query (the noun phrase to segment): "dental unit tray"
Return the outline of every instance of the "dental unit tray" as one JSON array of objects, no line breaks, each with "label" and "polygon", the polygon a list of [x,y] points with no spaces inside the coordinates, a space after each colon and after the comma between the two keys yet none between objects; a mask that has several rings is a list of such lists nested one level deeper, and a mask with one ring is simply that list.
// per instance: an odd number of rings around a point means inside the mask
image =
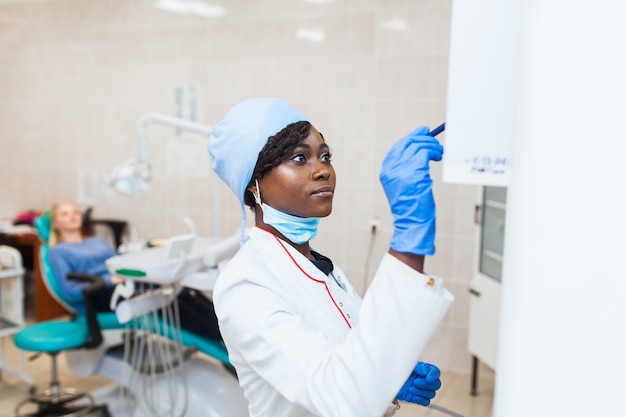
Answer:
[{"label": "dental unit tray", "polygon": [[162,284],[172,283],[180,279],[179,277],[196,273],[207,268],[203,258],[206,252],[223,240],[218,238],[202,238],[191,235],[185,235],[170,239],[167,246],[145,249],[138,252],[119,255],[108,259],[105,264],[111,274],[117,274],[125,278],[140,281]]}]

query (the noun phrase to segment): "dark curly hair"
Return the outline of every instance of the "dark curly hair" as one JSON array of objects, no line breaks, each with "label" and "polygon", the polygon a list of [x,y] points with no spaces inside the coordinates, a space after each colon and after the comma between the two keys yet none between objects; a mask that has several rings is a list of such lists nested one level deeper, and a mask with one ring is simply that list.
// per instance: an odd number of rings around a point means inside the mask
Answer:
[{"label": "dark curly hair", "polygon": [[[288,158],[296,147],[304,141],[310,134],[311,124],[307,121],[300,121],[288,125],[275,135],[270,137],[265,145],[260,152],[249,184],[254,184],[255,180],[261,179],[274,168],[279,165]],[[255,204],[254,197],[250,191],[246,190],[244,196],[244,201],[247,206],[254,208]]]}]

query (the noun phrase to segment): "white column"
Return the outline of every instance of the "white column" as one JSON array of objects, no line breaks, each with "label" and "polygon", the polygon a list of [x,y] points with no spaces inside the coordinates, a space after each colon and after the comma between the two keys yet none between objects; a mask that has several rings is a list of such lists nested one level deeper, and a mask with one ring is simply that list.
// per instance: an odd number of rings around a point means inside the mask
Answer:
[{"label": "white column", "polygon": [[551,417],[626,416],[626,23],[626,2],[615,0],[578,1],[523,0],[522,4],[520,72],[513,153],[514,165],[508,196],[498,363],[494,417]]}]

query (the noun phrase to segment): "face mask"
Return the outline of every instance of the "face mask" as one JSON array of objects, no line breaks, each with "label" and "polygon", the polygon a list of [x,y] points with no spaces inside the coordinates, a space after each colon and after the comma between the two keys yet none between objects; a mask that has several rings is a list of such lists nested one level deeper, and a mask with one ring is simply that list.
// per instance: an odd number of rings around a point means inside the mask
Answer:
[{"label": "face mask", "polygon": [[261,207],[263,212],[263,219],[265,223],[270,225],[277,229],[285,238],[296,244],[302,244],[312,239],[316,236],[320,218],[305,218],[291,215],[275,209],[267,204],[261,202],[258,181],[256,184],[257,190],[254,194],[255,200]]}]

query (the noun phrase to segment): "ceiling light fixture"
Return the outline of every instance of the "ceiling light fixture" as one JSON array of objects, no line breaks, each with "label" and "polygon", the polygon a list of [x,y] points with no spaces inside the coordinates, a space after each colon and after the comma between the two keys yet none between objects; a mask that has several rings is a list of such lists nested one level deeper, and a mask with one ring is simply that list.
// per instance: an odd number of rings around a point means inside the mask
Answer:
[{"label": "ceiling light fixture", "polygon": [[410,27],[404,19],[398,18],[394,18],[383,22],[382,27],[388,30],[403,33],[407,33],[410,31]]},{"label": "ceiling light fixture", "polygon": [[307,41],[316,42],[323,42],[325,39],[325,33],[323,29],[313,28],[298,28],[296,34],[296,38]]},{"label": "ceiling light fixture", "polygon": [[206,3],[206,2],[194,0],[157,0],[154,6],[159,9],[170,12],[186,15],[194,15],[209,18],[218,18],[226,15],[226,9],[219,5]]}]

